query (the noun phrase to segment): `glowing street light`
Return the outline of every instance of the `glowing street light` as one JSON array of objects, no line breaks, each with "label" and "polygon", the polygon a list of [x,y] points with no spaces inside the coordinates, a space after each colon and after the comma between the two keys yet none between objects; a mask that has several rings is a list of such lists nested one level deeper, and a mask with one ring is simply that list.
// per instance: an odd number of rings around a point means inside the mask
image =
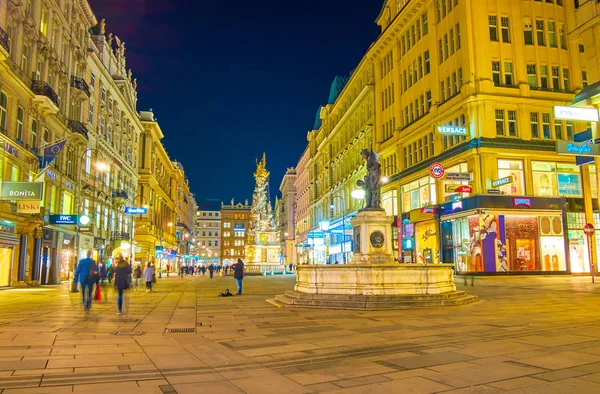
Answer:
[{"label": "glowing street light", "polygon": [[389,179],[387,176],[383,176],[381,180],[383,184],[384,184],[388,183]]},{"label": "glowing street light", "polygon": [[364,199],[365,195],[365,191],[362,189],[356,189],[351,192],[351,196],[356,199]]}]

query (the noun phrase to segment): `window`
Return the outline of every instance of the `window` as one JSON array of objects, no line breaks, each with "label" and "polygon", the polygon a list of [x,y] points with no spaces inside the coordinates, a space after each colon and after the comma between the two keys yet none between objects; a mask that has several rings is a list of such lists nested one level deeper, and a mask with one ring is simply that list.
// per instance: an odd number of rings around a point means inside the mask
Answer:
[{"label": "window", "polygon": [[581,73],[582,77],[582,83],[583,87],[589,86],[588,85],[587,73],[586,71],[582,71]]},{"label": "window", "polygon": [[105,102],[106,100],[106,89],[104,88],[102,88],[101,94],[101,98],[102,102]]},{"label": "window", "polygon": [[422,15],[422,20],[423,36],[427,35],[428,33],[428,20],[427,13],[426,13]]},{"label": "window", "polygon": [[436,192],[435,181],[430,175],[401,186],[402,200],[402,212],[404,213],[409,212],[414,209],[419,209],[423,207],[434,205],[436,204]]},{"label": "window", "polygon": [[585,52],[585,48],[583,44],[579,44],[578,47],[579,47],[579,51],[580,53],[584,53]]},{"label": "window", "polygon": [[510,43],[510,29],[509,18],[507,17],[501,17],[501,25],[502,41],[506,43]]},{"label": "window", "polygon": [[450,39],[450,54],[454,54],[455,50],[455,38],[453,29],[450,29],[449,35]]},{"label": "window", "polygon": [[563,139],[562,120],[555,119],[554,122],[555,138],[558,139]]},{"label": "window", "polygon": [[532,138],[539,138],[539,130],[538,117],[538,113],[532,113],[534,112],[530,113],[530,114],[531,134]]},{"label": "window", "polygon": [[492,61],[492,78],[495,85],[497,86],[502,84],[500,70],[500,62],[498,61]]},{"label": "window", "polygon": [[429,50],[426,50],[424,53],[424,75],[426,75],[430,73],[430,59]]},{"label": "window", "polygon": [[29,55],[28,50],[28,45],[24,44],[23,43],[22,49],[21,68],[21,70],[25,72],[27,75],[28,69],[28,59]]},{"label": "window", "polygon": [[31,148],[36,149],[38,144],[37,143],[37,139],[38,123],[36,119],[32,119],[31,126]]},{"label": "window", "polygon": [[555,66],[553,66],[552,69],[552,86],[553,90],[558,91],[560,90],[560,84],[559,67]]},{"label": "window", "polygon": [[569,79],[569,72],[567,68],[563,68],[563,86],[565,91],[569,91],[570,90]]},{"label": "window", "polygon": [[91,75],[90,84],[92,87],[96,87],[95,86],[96,77],[94,73],[92,71]]},{"label": "window", "polygon": [[512,63],[510,62],[505,62],[504,65],[504,70],[505,84],[509,86],[513,86],[513,82]]},{"label": "window", "polygon": [[461,89],[463,84],[463,80],[462,67],[458,69],[458,77],[459,81],[458,82],[459,90]]},{"label": "window", "polygon": [[16,138],[17,142],[23,143],[23,124],[24,112],[23,108],[19,106],[18,108],[17,115],[17,119]]},{"label": "window", "polygon": [[42,8],[40,26],[40,32],[45,36],[47,36],[48,22],[48,14],[45,8]]},{"label": "window", "polygon": [[560,42],[561,48],[566,50],[567,48],[566,44],[566,40],[564,24],[562,24],[561,23],[559,32],[560,36]]},{"label": "window", "polygon": [[498,41],[498,33],[497,16],[493,15],[489,15],[488,18],[489,32],[490,40],[493,41]]},{"label": "window", "polygon": [[525,20],[524,21],[524,25],[523,29],[524,33],[524,43],[527,45],[532,45],[534,44],[533,40],[533,36],[532,23],[531,19],[527,19]]},{"label": "window", "polygon": [[550,139],[552,138],[550,126],[550,114],[548,113],[544,113],[543,112],[542,117],[543,139]]},{"label": "window", "polygon": [[534,64],[527,64],[526,66],[528,83],[531,88],[537,88],[537,82],[536,65]]},{"label": "window", "polygon": [[523,161],[517,160],[508,160],[498,159],[498,179],[510,177],[510,183],[498,187],[498,188],[502,194],[511,195],[525,195],[525,180],[523,168]]},{"label": "window", "polygon": [[457,50],[461,48],[460,30],[460,28],[459,24],[457,24],[455,25],[456,35],[456,40]]},{"label": "window", "polygon": [[574,124],[572,120],[567,120],[566,123],[566,127],[567,139],[572,141],[574,138]]},{"label": "window", "polygon": [[548,25],[548,38],[549,46],[554,48],[557,47],[556,33],[555,29],[555,22],[549,20]]},{"label": "window", "polygon": [[545,46],[545,40],[544,21],[542,20],[536,20],[536,26],[537,44],[541,46]]},{"label": "window", "polygon": [[417,40],[418,42],[421,38],[421,24],[420,20],[417,20],[416,23],[416,28]]},{"label": "window", "polygon": [[452,75],[452,91],[453,95],[456,95],[458,93],[457,82],[457,77],[456,72],[453,72]]},{"label": "window", "polygon": [[443,50],[442,39],[438,40],[439,52],[439,64],[443,64],[442,63],[444,60],[443,54]]},{"label": "window", "polygon": [[504,136],[505,134],[505,125],[504,110],[498,109],[495,110],[496,128],[496,134],[499,136]]},{"label": "window", "polygon": [[440,83],[440,101],[443,102],[444,102],[446,98],[445,95],[445,84],[443,80]]},{"label": "window", "polygon": [[419,56],[418,59],[418,77],[420,80],[423,76],[423,60],[422,56]]},{"label": "window", "polygon": [[449,75],[446,79],[447,95],[447,97],[449,100],[452,95],[451,90],[450,78]]},{"label": "window", "polygon": [[579,170],[576,164],[551,162],[545,162],[531,161],[534,191],[534,195],[549,197],[555,196],[578,197],[582,196],[582,191]]},{"label": "window", "polygon": [[89,104],[88,113],[88,121],[91,125],[93,123],[94,115],[94,105],[91,101]]},{"label": "window", "polygon": [[540,68],[540,84],[541,88],[546,89],[549,87],[548,82],[548,66],[546,65],[541,65]]},{"label": "window", "polygon": [[517,127],[517,111],[513,110],[509,110],[508,113],[508,135],[514,137],[518,136]]},{"label": "window", "polygon": [[449,46],[448,35],[446,34],[444,34],[444,57],[447,58],[449,57]]},{"label": "window", "polygon": [[432,100],[431,91],[426,91],[427,112],[429,112],[431,108],[432,102]]},{"label": "window", "polygon": [[0,132],[5,133],[6,133],[7,108],[7,104],[8,100],[7,96],[4,92],[0,92]]}]

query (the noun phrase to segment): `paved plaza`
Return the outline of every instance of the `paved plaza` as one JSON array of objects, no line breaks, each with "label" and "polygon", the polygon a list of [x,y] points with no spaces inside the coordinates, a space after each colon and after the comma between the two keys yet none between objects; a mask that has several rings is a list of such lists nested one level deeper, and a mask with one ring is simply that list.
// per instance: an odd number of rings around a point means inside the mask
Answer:
[{"label": "paved plaza", "polygon": [[228,287],[234,292],[235,284],[232,277],[209,280],[207,276],[159,278],[155,293],[131,292],[128,315],[116,316],[115,294],[109,294],[109,303],[94,304],[90,315],[83,314],[78,294],[68,294],[66,286],[0,291],[0,390],[2,394],[25,393],[245,393],[254,394],[289,393],[600,393],[600,283],[593,285],[588,277],[487,278],[476,280],[473,287],[459,282],[459,289],[478,295],[482,301],[465,306],[388,311],[356,311],[276,308],[264,301],[293,287],[294,277],[247,277],[244,281],[245,295],[224,298],[216,296]]}]

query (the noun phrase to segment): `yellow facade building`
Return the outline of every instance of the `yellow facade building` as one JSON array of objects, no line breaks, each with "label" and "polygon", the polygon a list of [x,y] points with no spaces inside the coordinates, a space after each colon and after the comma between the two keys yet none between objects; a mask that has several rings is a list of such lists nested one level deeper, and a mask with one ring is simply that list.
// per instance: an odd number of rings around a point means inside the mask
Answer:
[{"label": "yellow facade building", "polygon": [[195,249],[195,225],[196,221],[197,205],[194,197],[190,190],[189,183],[182,164],[179,162],[174,161],[172,162],[176,175],[176,188],[177,192],[176,197],[176,233],[178,256],[177,260],[179,264],[191,264],[193,257],[192,249]]},{"label": "yellow facade building", "polygon": [[[571,103],[575,93],[587,84],[580,45],[566,38],[574,16],[573,2],[553,1],[486,1],[475,4],[458,0],[420,1],[389,1],[384,3],[377,21],[383,30],[367,55],[375,64],[376,127],[375,138],[388,181],[383,190],[397,193],[400,218],[399,232],[403,248],[399,258],[406,262],[453,263],[457,272],[505,273],[509,271],[590,272],[585,239],[581,230],[583,223],[581,174],[574,157],[556,154],[557,141],[571,141],[575,133],[585,128],[585,123],[555,118],[552,107]],[[386,166],[391,156],[393,165]]]},{"label": "yellow facade building", "polygon": [[175,268],[177,252],[176,224],[177,178],[177,172],[161,141],[164,135],[152,111],[141,111],[140,119],[144,129],[141,135],[138,162],[138,171],[139,177],[137,193],[139,201],[148,207],[147,214],[135,217],[135,229],[136,261],[155,261],[157,267],[161,270],[165,270],[168,263],[171,269]]}]

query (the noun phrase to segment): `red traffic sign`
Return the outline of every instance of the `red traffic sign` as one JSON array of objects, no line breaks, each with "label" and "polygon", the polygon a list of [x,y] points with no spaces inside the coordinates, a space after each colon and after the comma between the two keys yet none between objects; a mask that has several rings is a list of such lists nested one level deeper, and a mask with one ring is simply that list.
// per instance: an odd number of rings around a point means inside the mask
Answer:
[{"label": "red traffic sign", "polygon": [[472,193],[472,186],[468,185],[460,185],[462,186],[458,186],[455,190],[455,192],[460,193]]},{"label": "red traffic sign", "polygon": [[429,167],[430,175],[434,178],[436,179],[440,179],[444,177],[445,173],[445,171],[444,167],[441,163],[435,162]]},{"label": "red traffic sign", "polygon": [[590,237],[594,234],[595,230],[594,226],[592,224],[588,223],[584,226],[583,230],[585,234],[589,237]]}]

